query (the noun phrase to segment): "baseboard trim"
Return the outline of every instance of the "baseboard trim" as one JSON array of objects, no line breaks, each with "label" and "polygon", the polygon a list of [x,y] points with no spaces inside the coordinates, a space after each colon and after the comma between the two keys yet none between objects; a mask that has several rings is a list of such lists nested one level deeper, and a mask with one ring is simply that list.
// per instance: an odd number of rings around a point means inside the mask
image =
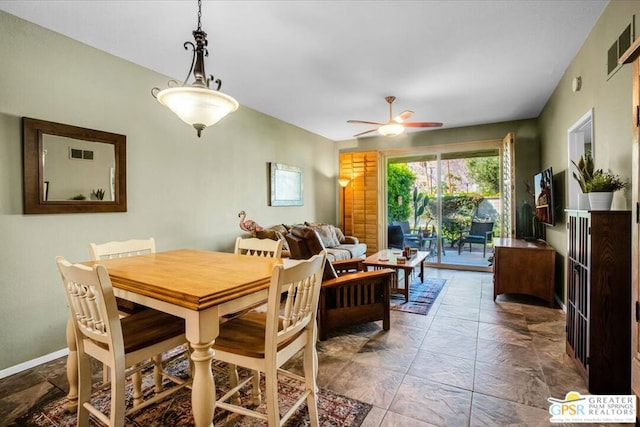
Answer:
[{"label": "baseboard trim", "polygon": [[24,371],[56,359],[68,355],[69,351],[67,347],[58,351],[51,353],[45,355],[19,364],[2,370],[0,370],[0,380],[7,377]]}]

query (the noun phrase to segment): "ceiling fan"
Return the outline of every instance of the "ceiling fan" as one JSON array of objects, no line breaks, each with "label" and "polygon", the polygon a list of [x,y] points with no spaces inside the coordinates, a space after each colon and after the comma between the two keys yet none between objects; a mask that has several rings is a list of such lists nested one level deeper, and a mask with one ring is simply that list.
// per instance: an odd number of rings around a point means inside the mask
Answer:
[{"label": "ceiling fan", "polygon": [[393,118],[392,105],[395,100],[395,96],[387,96],[385,99],[389,105],[389,121],[386,123],[367,121],[357,120],[348,120],[347,123],[364,124],[377,125],[377,127],[354,135],[355,138],[375,131],[377,130],[382,136],[396,136],[404,132],[405,128],[410,127],[422,128],[429,127],[441,127],[444,123],[434,122],[408,122],[404,121],[412,116],[414,112],[410,110],[406,110]]}]

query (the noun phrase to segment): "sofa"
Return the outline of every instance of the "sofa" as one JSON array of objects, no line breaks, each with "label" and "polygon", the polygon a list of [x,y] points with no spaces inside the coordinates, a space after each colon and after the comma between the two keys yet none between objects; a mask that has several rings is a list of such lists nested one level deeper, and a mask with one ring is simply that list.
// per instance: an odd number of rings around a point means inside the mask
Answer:
[{"label": "sofa", "polygon": [[269,238],[275,240],[282,240],[283,244],[282,257],[291,257],[290,248],[285,236],[291,233],[295,235],[300,233],[304,228],[309,227],[315,230],[320,238],[327,252],[327,260],[331,262],[350,259],[364,259],[366,255],[367,245],[358,241],[358,237],[345,235],[341,229],[330,224],[306,222],[301,224],[289,225],[279,224],[256,232],[256,237],[261,238]]}]

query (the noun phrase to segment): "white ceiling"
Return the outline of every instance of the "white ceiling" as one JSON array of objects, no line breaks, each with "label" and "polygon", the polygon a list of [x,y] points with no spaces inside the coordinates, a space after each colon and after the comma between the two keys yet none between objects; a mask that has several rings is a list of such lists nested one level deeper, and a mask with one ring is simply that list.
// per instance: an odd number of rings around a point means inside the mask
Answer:
[{"label": "white ceiling", "polygon": [[[412,121],[443,121],[446,128],[537,117],[568,66],[605,7],[607,0],[570,1],[221,1],[203,0],[202,27],[208,34],[210,55],[206,61],[206,71],[223,81],[222,91],[235,97],[241,104],[336,141],[350,139],[354,134],[369,129],[364,125],[346,124],[347,119],[387,121],[388,111],[384,96],[395,95],[394,114],[406,109],[415,111]],[[0,0],[0,9],[181,81],[185,78],[192,57],[182,46],[198,23],[196,0],[166,1],[64,1],[50,0],[10,1]],[[149,84],[164,87],[165,80]]]}]

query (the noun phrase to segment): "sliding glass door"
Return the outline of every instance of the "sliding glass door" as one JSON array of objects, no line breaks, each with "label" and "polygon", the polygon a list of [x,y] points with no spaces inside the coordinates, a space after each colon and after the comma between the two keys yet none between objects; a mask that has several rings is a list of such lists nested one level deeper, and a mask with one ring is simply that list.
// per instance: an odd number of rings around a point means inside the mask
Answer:
[{"label": "sliding glass door", "polygon": [[[436,150],[429,153],[387,157],[387,219],[388,225],[402,225],[406,245],[429,252],[427,261],[430,265],[464,269],[485,270],[490,269],[494,237],[509,236],[511,228],[510,201],[511,158],[510,145],[504,148],[505,140],[480,143],[460,149]],[[503,193],[503,186],[508,189],[506,199]]]},{"label": "sliding glass door", "polygon": [[440,183],[439,204],[441,208],[440,219],[446,254],[440,258],[440,265],[452,266],[489,267],[492,250],[493,236],[500,236],[500,218],[501,206],[499,149],[445,153],[440,156]]}]

